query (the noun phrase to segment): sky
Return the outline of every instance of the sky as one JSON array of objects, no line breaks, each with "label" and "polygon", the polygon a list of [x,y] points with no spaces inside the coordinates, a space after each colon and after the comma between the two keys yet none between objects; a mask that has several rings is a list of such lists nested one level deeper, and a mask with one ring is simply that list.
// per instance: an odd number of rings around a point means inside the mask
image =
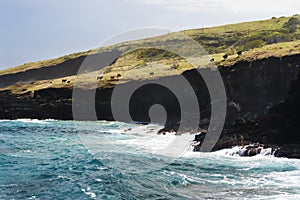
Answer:
[{"label": "sky", "polygon": [[99,47],[100,43],[117,34],[135,29],[152,27],[166,29],[172,31],[194,28],[208,27],[218,25],[263,19],[268,19],[272,17],[289,16],[300,13],[300,1],[294,0],[191,0],[76,0],[0,0],[0,69],[11,67],[30,62],[53,58],[76,52],[83,51]]}]

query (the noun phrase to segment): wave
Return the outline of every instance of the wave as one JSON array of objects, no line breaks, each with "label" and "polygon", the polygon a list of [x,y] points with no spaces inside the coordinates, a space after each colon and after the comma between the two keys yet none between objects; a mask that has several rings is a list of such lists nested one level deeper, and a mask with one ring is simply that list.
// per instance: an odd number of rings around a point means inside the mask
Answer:
[{"label": "wave", "polygon": [[48,123],[44,120],[32,119],[23,118],[25,119],[20,119],[14,120],[18,122],[31,123]]},{"label": "wave", "polygon": [[96,199],[96,194],[93,192],[91,192],[91,188],[89,187],[88,186],[85,190],[84,188],[80,190],[82,190],[82,192],[83,192],[91,198],[94,199]]},{"label": "wave", "polygon": [[8,119],[1,119],[0,122],[16,122],[31,123],[44,123],[58,121],[60,120],[51,119],[47,119],[43,120],[37,119],[23,118],[19,118],[21,119],[12,119],[14,120]]},{"label": "wave", "polygon": [[229,149],[223,149],[215,152],[218,154],[221,154],[226,155],[243,157],[246,156],[268,156],[275,157],[276,151],[277,150],[270,147],[263,147],[262,145],[256,144],[252,144],[250,145],[240,146],[236,146]]}]

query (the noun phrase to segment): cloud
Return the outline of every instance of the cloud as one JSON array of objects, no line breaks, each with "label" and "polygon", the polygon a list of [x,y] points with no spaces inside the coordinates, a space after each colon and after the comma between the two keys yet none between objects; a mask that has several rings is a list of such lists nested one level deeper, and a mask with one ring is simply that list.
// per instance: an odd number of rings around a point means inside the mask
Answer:
[{"label": "cloud", "polygon": [[215,13],[217,12],[222,13],[231,12],[235,13],[246,12],[256,12],[263,13],[261,12],[272,13],[292,13],[290,12],[296,13],[300,11],[300,2],[292,0],[280,0],[276,1],[272,0],[254,0],[250,1],[232,0],[130,0],[135,1],[141,3],[152,5],[156,5],[164,8],[171,9],[182,12],[196,12],[211,13],[211,12]]}]

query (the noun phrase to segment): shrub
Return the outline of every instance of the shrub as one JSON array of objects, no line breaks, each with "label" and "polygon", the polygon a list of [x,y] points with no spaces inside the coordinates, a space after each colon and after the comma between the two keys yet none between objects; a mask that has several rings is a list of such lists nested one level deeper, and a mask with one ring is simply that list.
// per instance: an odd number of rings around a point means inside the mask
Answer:
[{"label": "shrub", "polygon": [[270,34],[267,39],[266,42],[269,44],[278,43],[282,42],[287,41],[287,36],[284,34],[279,32],[275,32],[271,34]]},{"label": "shrub", "polygon": [[300,23],[300,21],[299,17],[292,17],[283,25],[283,29],[284,28],[288,29],[290,33],[292,33],[296,32],[297,28]]},{"label": "shrub", "polygon": [[158,59],[171,58],[179,57],[177,55],[171,52],[166,51],[164,50],[151,48],[147,48],[147,49],[140,50],[139,53],[138,58],[143,59],[156,59],[154,60]]},{"label": "shrub", "polygon": [[259,39],[255,40],[254,40],[247,42],[244,46],[244,50],[248,50],[256,48],[259,48],[264,46],[264,41],[263,41]]},{"label": "shrub", "polygon": [[227,48],[226,54],[230,55],[234,55],[236,52],[235,48],[231,47],[228,49]]}]

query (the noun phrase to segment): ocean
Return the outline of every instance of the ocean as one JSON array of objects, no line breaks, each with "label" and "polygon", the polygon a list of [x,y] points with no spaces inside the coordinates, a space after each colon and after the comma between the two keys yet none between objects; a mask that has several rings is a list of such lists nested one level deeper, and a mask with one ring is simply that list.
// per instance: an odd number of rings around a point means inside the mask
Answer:
[{"label": "ocean", "polygon": [[157,125],[128,124],[119,122],[86,122],[19,119],[21,120],[0,120],[0,199],[114,199],[184,199],[296,199],[300,199],[300,160],[283,158],[276,158],[270,155],[259,155],[251,157],[228,156],[229,149],[210,153],[192,152],[188,144],[179,155],[167,156],[159,152],[172,151],[171,147],[177,144],[171,142],[183,136],[176,136],[172,133],[161,135],[155,134],[161,127]]}]

